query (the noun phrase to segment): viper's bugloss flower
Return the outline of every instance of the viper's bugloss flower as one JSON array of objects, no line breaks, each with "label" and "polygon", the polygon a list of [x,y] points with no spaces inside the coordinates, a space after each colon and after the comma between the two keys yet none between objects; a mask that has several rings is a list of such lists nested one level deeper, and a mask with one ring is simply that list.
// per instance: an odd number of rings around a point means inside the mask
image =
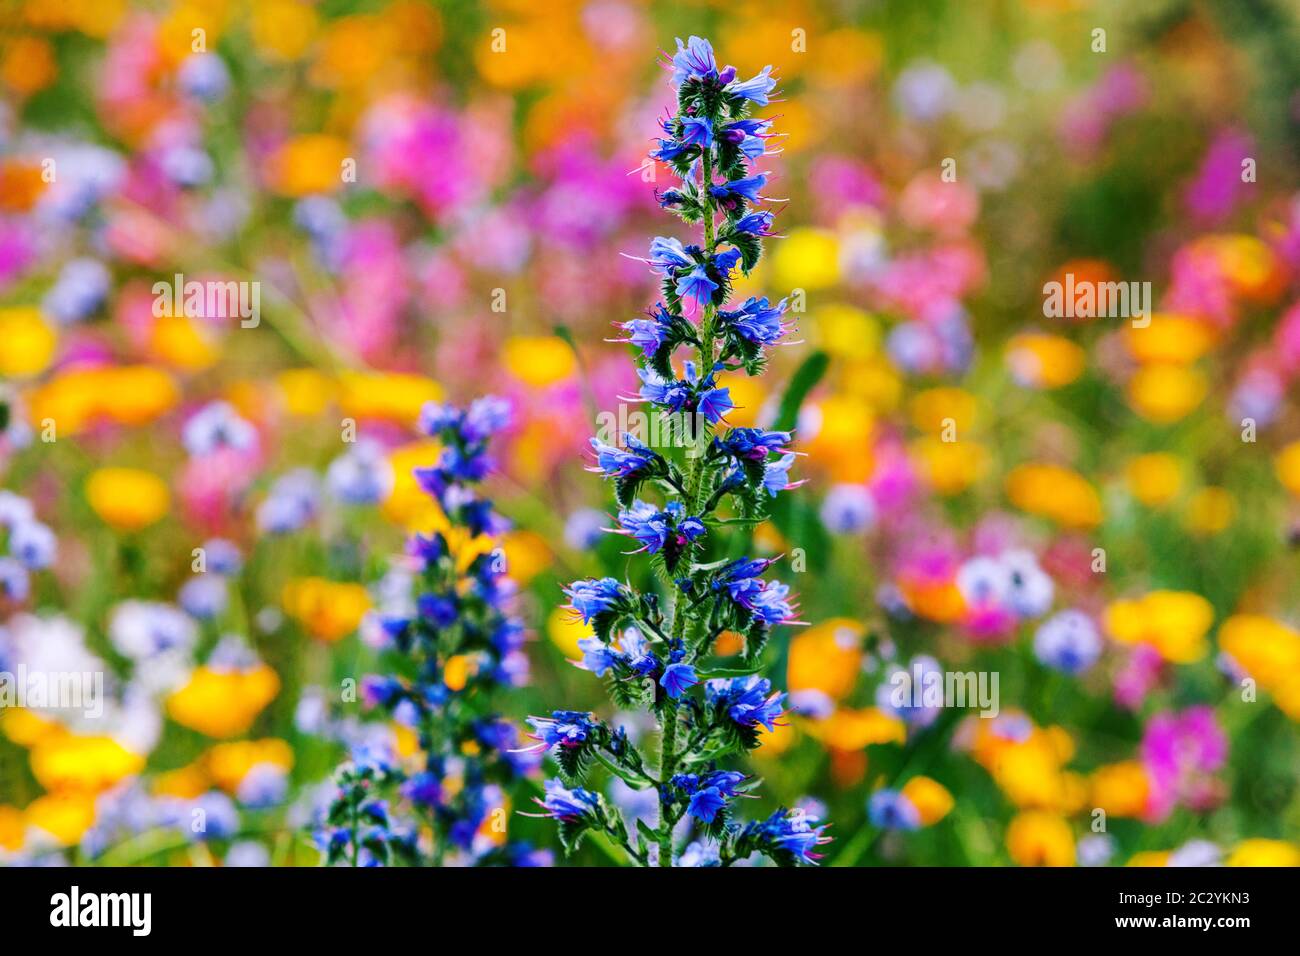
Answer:
[{"label": "viper's bugloss flower", "polygon": [[672,275],[678,269],[695,267],[696,263],[681,242],[675,238],[656,237],[652,242],[650,248],[650,258],[647,260],[651,266],[666,276]]},{"label": "viper's bugloss flower", "polygon": [[719,286],[711,280],[703,266],[696,266],[692,271],[678,279],[675,288],[676,294],[683,299],[690,299],[701,306],[710,301],[713,293]]},{"label": "viper's bugloss flower", "polygon": [[674,699],[679,698],[685,690],[699,682],[694,667],[684,663],[672,663],[666,667],[659,683],[668,695]]},{"label": "viper's bugloss flower", "polygon": [[707,148],[712,146],[714,139],[712,125],[708,117],[687,117],[682,120],[682,127],[681,142],[688,145]]},{"label": "viper's bugloss flower", "polygon": [[759,236],[771,236],[771,230],[775,217],[770,211],[760,211],[747,214],[737,220],[733,227],[737,232],[751,234]]},{"label": "viper's bugloss flower", "polygon": [[727,182],[723,184],[710,185],[708,191],[714,198],[725,201],[737,196],[749,202],[757,202],[761,199],[759,192],[767,184],[767,176],[763,174],[758,174],[753,176]]},{"label": "viper's bugloss flower", "polygon": [[792,323],[783,322],[782,317],[787,309],[787,300],[783,299],[773,307],[766,297],[756,298],[750,297],[740,309],[732,311],[719,311],[719,317],[744,338],[751,342],[765,346],[770,346],[777,343],[795,327]]},{"label": "viper's bugloss flower", "polygon": [[603,473],[605,477],[631,477],[647,473],[662,457],[628,433],[623,433],[624,448],[607,445],[594,438],[589,441],[597,455],[597,470]]},{"label": "viper's bugloss flower", "polygon": [[657,553],[670,543],[680,548],[702,536],[706,530],[702,521],[697,517],[684,515],[684,506],[679,502],[671,502],[662,510],[637,499],[629,509],[620,512],[618,519],[624,533],[634,538],[642,544],[642,549],[651,553]]},{"label": "viper's bugloss flower", "polygon": [[570,607],[580,615],[584,623],[589,623],[592,617],[615,608],[621,604],[624,598],[623,588],[617,580],[611,577],[606,577],[601,579],[590,579],[574,582],[565,589],[565,593],[570,599]]},{"label": "viper's bugloss flower", "polygon": [[[669,459],[626,436],[623,449],[593,439],[598,472],[616,481],[618,533],[632,537],[674,586],[669,595],[639,590],[610,578],[577,581],[566,589],[571,606],[597,633],[578,639],[579,667],[605,679],[618,709],[648,708],[661,734],[658,775],[652,775],[635,740],[602,726],[588,733],[565,713],[536,726],[541,746],[558,762],[565,785],[580,783],[597,759],[631,792],[649,793],[658,805],[658,824],[652,831],[640,820],[634,843],[620,814],[606,815],[584,791],[558,788],[547,812],[561,821],[560,838],[569,851],[586,829],[597,829],[641,865],[730,865],[759,852],[785,864],[812,863],[825,827],[813,827],[803,814],[780,811],[765,821],[744,826],[732,820],[730,799],[742,794],[743,774],[715,768],[718,755],[759,746],[761,731],[776,728],[785,698],[761,675],[705,680],[700,663],[726,632],[743,634],[745,664],[755,665],[774,626],[797,622],[788,586],[761,579],[771,560],[710,561],[701,553],[727,554],[729,545],[704,534],[732,522],[714,514],[728,495],[742,520],[766,518],[771,497],[802,482],[791,482],[791,432],[736,427],[710,439],[708,434],[735,406],[730,387],[718,385],[719,373],[761,374],[765,348],[779,343],[793,327],[785,322],[786,303],[755,297],[727,309],[737,273],[752,274],[774,223],[773,213],[746,208],[760,200],[768,177],[751,166],[768,151],[771,121],[748,116],[749,107],[769,103],[774,85],[770,66],[751,79],[737,79],[735,67],[719,68],[708,40],[693,36],[670,58],[677,111],[659,124],[663,133],[650,155],[682,178],[680,187],[657,193],[658,204],[704,234],[699,244],[661,236],[653,239],[646,262],[659,276],[662,300],[646,317],[615,324],[637,354],[638,400],[690,418],[708,444],[704,453]],[[677,856],[673,834],[687,816],[708,836]],[[645,487],[666,497],[663,506],[638,498]],[[625,627],[617,641],[610,636],[616,623]],[[688,345],[694,356],[676,355]]]},{"label": "viper's bugloss flower", "polygon": [[820,857],[815,851],[816,846],[829,842],[831,838],[824,836],[825,824],[814,826],[804,814],[779,809],[764,821],[748,824],[742,833],[742,839],[750,840],[757,848],[806,864],[815,864]]},{"label": "viper's bugloss flower", "polygon": [[680,38],[676,38],[677,52],[671,59],[671,65],[673,72],[672,81],[673,87],[679,87],[688,80],[715,81],[719,79],[719,73],[711,44],[705,39],[692,35],[684,46]]},{"label": "viper's bugloss flower", "polygon": [[601,799],[598,794],[578,787],[566,789],[559,780],[549,780],[544,783],[545,794],[544,798],[533,798],[545,810],[545,814],[559,821],[572,822],[595,822],[599,817],[601,810]]},{"label": "viper's bugloss flower", "polygon": [[528,735],[540,742],[527,750],[547,749],[557,746],[564,747],[581,747],[595,730],[597,725],[589,712],[567,711],[554,711],[550,717],[530,717],[526,720],[536,730],[534,734]]},{"label": "viper's bugloss flower", "polygon": [[760,73],[748,80],[735,80],[727,84],[724,89],[729,94],[751,101],[757,105],[764,106],[769,105],[769,94],[775,89],[776,81],[771,75],[772,66],[768,65],[763,68]]},{"label": "viper's bugloss flower", "polygon": [[708,680],[705,685],[706,700],[712,705],[722,708],[731,720],[740,726],[751,727],[761,725],[770,732],[774,730],[778,719],[782,716],[785,694],[781,692],[771,692],[771,681],[755,674],[742,677]]},{"label": "viper's bugloss flower", "polygon": [[789,479],[789,471],[794,462],[796,457],[794,453],[786,453],[778,461],[766,463],[763,480],[763,487],[771,497],[775,497],[778,492],[792,489],[798,487],[805,482],[801,481],[792,483]]},{"label": "viper's bugloss flower", "polygon": [[787,445],[792,441],[792,433],[784,431],[770,431],[757,428],[742,427],[729,430],[724,438],[715,439],[716,446],[724,452],[735,457],[764,462],[769,454],[783,454]]}]

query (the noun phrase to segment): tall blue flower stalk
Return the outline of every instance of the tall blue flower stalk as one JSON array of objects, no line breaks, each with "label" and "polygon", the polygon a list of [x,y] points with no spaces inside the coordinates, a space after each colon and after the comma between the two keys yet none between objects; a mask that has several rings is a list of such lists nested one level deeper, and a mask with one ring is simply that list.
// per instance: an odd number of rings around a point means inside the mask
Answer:
[{"label": "tall blue flower stalk", "polygon": [[[699,243],[657,236],[645,261],[662,277],[662,299],[642,317],[617,324],[635,350],[641,398],[661,411],[687,417],[694,439],[685,455],[665,455],[627,434],[614,446],[593,439],[597,471],[614,482],[618,529],[651,559],[660,583],[656,590],[641,590],[611,577],[573,582],[566,590],[572,611],[593,628],[595,637],[581,641],[582,667],[607,681],[612,700],[619,709],[646,708],[660,729],[657,762],[641,752],[622,727],[615,728],[590,713],[565,710],[532,719],[536,751],[550,752],[560,770],[537,803],[559,823],[561,840],[569,851],[590,831],[602,832],[641,865],[670,866],[681,860],[674,836],[686,816],[702,840],[688,856],[726,866],[758,853],[786,865],[815,862],[825,827],[782,808],[761,821],[740,823],[734,810],[757,783],[722,764],[726,758],[756,748],[782,717],[784,698],[762,674],[764,648],[773,629],[797,617],[787,586],[764,577],[774,560],[736,557],[725,530],[762,521],[773,497],[791,487],[791,433],[725,425],[733,403],[719,373],[762,374],[767,352],[791,331],[786,302],[755,298],[729,305],[734,275],[755,268],[774,215],[759,208],[767,177],[752,168],[768,151],[772,123],[749,116],[751,107],[767,105],[775,83],[769,68],[744,81],[731,66],[719,68],[709,42],[693,36],[670,60],[678,111],[661,123],[663,135],[650,155],[673,169],[681,184],[659,194],[660,205],[703,233]],[[582,783],[597,764],[635,789],[658,792],[658,825],[639,821],[634,841],[620,811]],[[744,635],[744,651],[737,668],[715,657],[715,644],[724,631]]]},{"label": "tall blue flower stalk", "polygon": [[[494,468],[488,449],[490,438],[510,422],[510,406],[500,398],[484,397],[461,409],[434,401],[422,409],[421,429],[441,442],[440,458],[433,466],[414,470],[418,484],[437,501],[448,522],[442,531],[412,536],[406,548],[417,581],[408,613],[383,615],[380,624],[389,644],[389,673],[363,680],[365,701],[416,732],[421,764],[410,769],[366,746],[336,775],[339,788],[319,838],[329,862],[534,865],[548,863],[548,854],[505,840],[507,791],[537,765],[537,758],[521,751],[519,729],[492,711],[497,691],[526,682],[525,628],[512,611],[515,589],[497,541],[507,524],[476,487]],[[416,841],[419,830],[431,834],[428,841]],[[399,809],[409,817],[399,825]]]}]

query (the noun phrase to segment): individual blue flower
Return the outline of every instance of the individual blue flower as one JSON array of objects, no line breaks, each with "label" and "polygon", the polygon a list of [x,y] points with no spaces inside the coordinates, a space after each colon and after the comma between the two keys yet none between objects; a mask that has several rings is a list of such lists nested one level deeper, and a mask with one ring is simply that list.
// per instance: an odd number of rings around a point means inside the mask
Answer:
[{"label": "individual blue flower", "polygon": [[42,302],[42,310],[61,325],[70,325],[81,321],[96,313],[106,300],[111,288],[111,275],[107,267],[97,260],[89,258],[78,258],[69,261],[63,266],[55,283]]},{"label": "individual blue flower", "polygon": [[672,86],[679,87],[688,80],[715,80],[719,78],[718,68],[712,47],[708,40],[692,35],[684,46],[680,38],[676,38],[677,52],[672,56],[671,65],[673,71]]},{"label": "individual blue flower", "polygon": [[527,749],[547,749],[557,746],[572,748],[582,746],[597,728],[590,712],[568,711],[557,710],[549,717],[527,717],[528,723],[533,726],[535,733],[530,736],[540,743]]},{"label": "individual blue flower", "polygon": [[230,80],[229,71],[220,56],[214,53],[203,52],[193,54],[186,58],[177,70],[177,83],[186,95],[195,99],[207,102],[213,102],[223,98],[229,86]]},{"label": "individual blue flower", "polygon": [[709,191],[716,199],[726,200],[738,196],[750,202],[756,202],[760,200],[759,192],[767,182],[766,174],[758,174],[753,176],[727,182],[723,184],[710,186]]},{"label": "individual blue flower", "polygon": [[681,142],[688,145],[701,147],[706,149],[712,147],[714,139],[712,125],[707,117],[687,117],[682,120],[682,127]]},{"label": "individual blue flower", "polygon": [[590,442],[597,455],[597,470],[607,477],[623,478],[647,473],[661,458],[658,454],[628,433],[623,433],[624,449],[602,443],[593,437]]},{"label": "individual blue flower", "polygon": [[765,106],[769,104],[769,95],[775,87],[776,81],[770,74],[773,66],[767,65],[759,73],[750,79],[745,81],[735,80],[726,85],[725,91],[730,94],[750,101],[759,106]]},{"label": "individual blue flower", "polygon": [[789,471],[794,462],[796,457],[794,453],[787,453],[779,459],[766,464],[762,483],[769,496],[774,497],[781,491],[789,490],[803,484],[803,482],[790,482],[789,477]]},{"label": "individual blue flower", "polygon": [[547,812],[542,815],[566,822],[596,822],[599,818],[601,810],[601,797],[596,793],[576,787],[571,790],[566,788],[557,780],[549,780],[544,783],[545,797],[533,799]]},{"label": "individual blue flower", "polygon": [[1092,620],[1086,613],[1073,609],[1059,612],[1048,619],[1038,628],[1034,638],[1034,653],[1038,660],[1047,666],[1071,675],[1083,674],[1096,663],[1102,652],[1102,641]]},{"label": "individual blue flower", "polygon": [[462,438],[468,442],[483,442],[494,434],[507,428],[511,424],[513,416],[513,408],[509,400],[498,396],[489,395],[473,400],[466,411],[461,429]]},{"label": "individual blue flower", "polygon": [[733,247],[715,255],[713,258],[713,265],[720,275],[726,276],[730,274],[740,262],[742,258],[741,252],[737,249]]},{"label": "individual blue flower", "polygon": [[794,325],[781,321],[787,309],[787,300],[783,299],[774,306],[770,304],[766,297],[751,297],[737,310],[719,311],[719,317],[735,329],[737,333],[746,339],[757,344],[767,346],[774,345],[792,329]]},{"label": "individual blue flower", "polygon": [[857,534],[867,530],[875,523],[876,510],[874,501],[868,488],[859,484],[837,484],[829,490],[819,512],[822,522],[829,531],[838,534]]},{"label": "individual blue flower", "polygon": [[712,388],[701,392],[698,397],[698,411],[712,424],[716,424],[724,418],[728,412],[735,408],[734,403],[731,398],[729,388],[723,387],[721,388]]},{"label": "individual blue flower", "polygon": [[675,288],[676,294],[683,300],[689,299],[701,306],[705,305],[711,300],[712,294],[719,286],[710,279],[704,267],[698,264],[690,273],[678,279]]},{"label": "individual blue flower", "polygon": [[671,275],[676,269],[689,268],[695,265],[695,261],[688,253],[680,241],[675,238],[657,237],[651,242],[649,264],[663,275]]},{"label": "individual blue flower", "polygon": [[255,445],[257,434],[255,428],[241,417],[230,403],[223,401],[214,401],[205,406],[187,421],[182,432],[182,442],[191,456],[200,456],[228,448],[238,451],[247,451]]},{"label": "individual blue flower", "polygon": [[[650,158],[664,162],[671,162],[689,151],[690,147],[686,144],[673,139],[661,139],[657,139],[658,147],[648,153]],[[664,200],[660,199],[661,206]]]},{"label": "individual blue flower", "polygon": [[796,863],[815,864],[821,855],[814,852],[816,847],[830,841],[823,834],[826,825],[813,826],[806,814],[778,809],[766,820],[749,824],[742,832],[742,839],[754,842],[759,848],[787,856]]},{"label": "individual blue flower", "polygon": [[0,558],[0,595],[19,603],[25,601],[30,591],[30,579],[27,569],[19,562],[11,557],[5,556]]},{"label": "individual blue flower", "polygon": [[868,813],[871,823],[880,829],[893,830],[914,830],[919,828],[921,824],[920,814],[916,806],[899,791],[891,789],[881,789],[871,795],[868,804]]},{"label": "individual blue flower", "polygon": [[620,605],[623,599],[622,587],[614,577],[606,577],[599,579],[590,579],[573,582],[564,591],[570,599],[570,606],[581,616],[584,625],[597,615],[615,608]]},{"label": "individual blue flower", "polygon": [[669,696],[673,699],[678,699],[686,689],[700,682],[692,665],[680,663],[668,664],[659,682]]},{"label": "individual blue flower", "polygon": [[332,495],[341,502],[352,505],[376,504],[384,500],[391,490],[394,478],[391,466],[381,447],[371,442],[362,442],[332,461],[326,472],[326,483]]},{"label": "individual blue flower", "polygon": [[725,437],[715,440],[719,449],[733,457],[759,461],[765,460],[770,453],[782,454],[792,440],[792,433],[787,431],[772,431],[750,427],[730,428]]},{"label": "individual blue flower", "polygon": [[222,538],[215,538],[205,541],[202,547],[204,554],[204,566],[199,570],[205,570],[215,574],[228,576],[236,574],[242,565],[242,557],[238,548],[234,543]]},{"label": "individual blue flower", "polygon": [[712,824],[718,813],[726,806],[727,802],[717,787],[708,787],[697,790],[690,798],[687,809],[687,813],[704,824]]},{"label": "individual blue flower", "polygon": [[53,531],[47,526],[37,520],[28,520],[17,524],[10,533],[9,548],[11,555],[20,561],[28,570],[41,570],[50,566],[54,560],[57,549],[57,539]]},{"label": "individual blue flower", "polygon": [[202,620],[210,620],[218,616],[226,608],[228,597],[227,583],[223,577],[213,574],[201,574],[190,578],[179,590],[177,599],[182,608],[193,617]]},{"label": "individual blue flower", "polygon": [[616,666],[623,657],[613,648],[596,637],[579,639],[578,646],[584,655],[580,665],[598,677],[602,677]]},{"label": "individual blue flower", "polygon": [[771,235],[771,229],[775,216],[769,211],[758,211],[749,213],[737,220],[733,227],[738,232],[763,236]]},{"label": "individual blue flower", "polygon": [[783,713],[784,694],[780,692],[771,693],[771,681],[758,675],[750,675],[743,677],[708,680],[705,685],[706,700],[712,705],[721,707],[732,721],[738,725],[751,728],[761,725],[770,733],[774,730],[778,719]]}]

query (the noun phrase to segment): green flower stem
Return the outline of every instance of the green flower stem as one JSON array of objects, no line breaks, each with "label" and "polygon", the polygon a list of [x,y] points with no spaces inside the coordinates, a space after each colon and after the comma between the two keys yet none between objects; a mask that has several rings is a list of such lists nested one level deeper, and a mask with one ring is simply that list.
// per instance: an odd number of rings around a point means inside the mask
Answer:
[{"label": "green flower stem", "polygon": [[[670,802],[669,783],[676,769],[678,755],[676,742],[679,717],[679,702],[669,697],[664,703],[661,754],[659,777],[661,784],[658,838],[660,867],[671,867],[673,851],[672,829],[675,823]],[[710,148],[703,151],[701,180],[703,189],[701,197],[704,213],[705,251],[712,254],[716,239],[713,197],[709,191],[713,176],[713,158]],[[709,301],[703,308],[699,354],[700,374],[709,375],[714,363],[714,328],[715,306]],[[684,505],[688,514],[695,514],[699,510],[703,477],[702,456],[697,454],[689,462]],[[679,596],[674,609],[672,635],[675,640],[681,640],[685,634],[688,616]]]}]

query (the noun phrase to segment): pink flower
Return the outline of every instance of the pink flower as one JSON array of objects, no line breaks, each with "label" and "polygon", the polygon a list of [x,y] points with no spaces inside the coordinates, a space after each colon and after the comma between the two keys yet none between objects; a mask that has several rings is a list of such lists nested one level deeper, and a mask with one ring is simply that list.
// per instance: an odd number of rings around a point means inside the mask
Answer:
[{"label": "pink flower", "polygon": [[1210,706],[1195,706],[1180,712],[1162,712],[1148,722],[1140,748],[1140,756],[1152,784],[1146,811],[1147,819],[1158,822],[1166,818],[1180,804],[1196,811],[1209,810],[1223,798],[1223,783],[1212,775],[1226,764],[1229,742]]}]

